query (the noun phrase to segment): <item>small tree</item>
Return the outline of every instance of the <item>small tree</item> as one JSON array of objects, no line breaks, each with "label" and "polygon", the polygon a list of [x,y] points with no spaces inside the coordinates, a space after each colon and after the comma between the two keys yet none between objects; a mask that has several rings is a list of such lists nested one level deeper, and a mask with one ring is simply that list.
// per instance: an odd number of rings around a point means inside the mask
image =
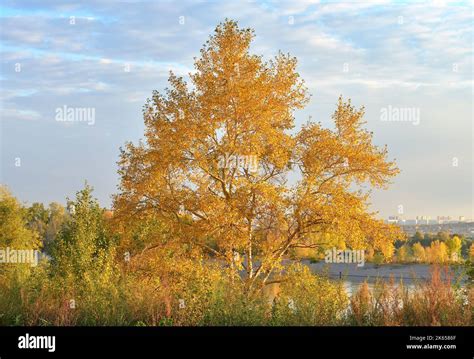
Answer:
[{"label": "small tree", "polygon": [[27,215],[28,225],[29,228],[37,232],[41,239],[44,238],[48,221],[49,214],[47,209],[45,209],[43,203],[33,203],[26,211]]},{"label": "small tree", "polygon": [[416,232],[413,237],[413,239],[415,242],[419,242],[423,240],[424,239],[424,235],[420,231],[416,231]]},{"label": "small tree", "polygon": [[419,243],[414,243],[412,249],[413,254],[414,258],[417,262],[424,262],[426,259],[426,255],[424,247]]},{"label": "small tree", "polygon": [[425,249],[427,259],[432,263],[445,263],[449,260],[447,247],[445,243],[441,241],[437,240],[431,242],[431,245]]},{"label": "small tree", "polygon": [[452,261],[459,261],[461,258],[461,253],[462,243],[461,239],[457,236],[456,235],[446,240],[446,244],[449,258]]},{"label": "small tree", "polygon": [[[6,187],[0,185],[0,249],[5,251],[7,247],[13,250],[39,250],[41,247],[41,242],[38,233],[28,227],[28,212],[11,194]],[[27,275],[31,266],[29,263],[0,264],[0,277],[5,276],[22,273]]]},{"label": "small tree", "polygon": [[400,262],[409,262],[412,258],[412,254],[411,249],[408,244],[403,244],[397,251],[397,260]]},{"label": "small tree", "polygon": [[76,193],[76,201],[68,200],[67,206],[69,213],[69,218],[63,225],[56,241],[53,245],[52,252],[52,266],[55,273],[65,277],[70,277],[79,280],[86,278],[88,273],[101,271],[109,258],[110,241],[106,233],[104,218],[104,210],[100,208],[97,200],[92,197],[93,188],[86,184],[84,189]]}]

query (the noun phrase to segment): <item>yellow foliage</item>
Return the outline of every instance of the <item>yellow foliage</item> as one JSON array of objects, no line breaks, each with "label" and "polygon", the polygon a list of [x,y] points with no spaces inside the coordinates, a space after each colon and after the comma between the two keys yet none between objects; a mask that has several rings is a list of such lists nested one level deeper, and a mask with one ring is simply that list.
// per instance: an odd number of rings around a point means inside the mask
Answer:
[{"label": "yellow foliage", "polygon": [[[293,250],[301,248],[320,248],[336,242],[338,247],[365,248],[370,245],[374,250],[382,251],[387,259],[393,255],[393,240],[403,238],[399,228],[375,219],[368,209],[369,192],[354,189],[354,185],[368,184],[378,188],[385,188],[390,178],[398,173],[395,163],[387,160],[387,149],[372,144],[372,133],[364,128],[364,109],[355,109],[350,102],[339,98],[333,118],[336,129],[331,130],[310,122],[297,133],[289,132],[294,126],[293,112],[304,107],[309,97],[303,81],[296,70],[297,60],[280,52],[272,61],[264,62],[261,57],[248,52],[255,33],[250,29],[240,29],[235,21],[220,23],[196,60],[190,86],[181,78],[171,73],[166,93],[155,92],[144,108],[145,140],[136,145],[127,143],[121,154],[119,173],[121,177],[120,192],[114,199],[114,219],[120,232],[127,232],[127,223],[157,220],[172,234],[168,241],[192,246],[227,264],[231,276],[237,281],[243,271],[247,289],[251,291],[270,278],[284,257]],[[301,181],[291,186],[287,180],[291,173],[300,173]],[[228,158],[235,160],[229,165]]]}]

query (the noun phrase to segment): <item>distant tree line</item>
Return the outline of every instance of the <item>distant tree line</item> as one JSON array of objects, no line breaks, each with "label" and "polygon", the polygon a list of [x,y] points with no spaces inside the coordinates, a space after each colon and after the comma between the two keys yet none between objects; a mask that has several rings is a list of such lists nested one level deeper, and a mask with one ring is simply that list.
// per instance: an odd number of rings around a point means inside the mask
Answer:
[{"label": "distant tree line", "polygon": [[395,249],[394,261],[399,262],[443,263],[453,263],[465,261],[474,258],[474,247],[473,240],[460,234],[450,234],[444,231],[436,233],[423,233],[418,231],[405,242],[400,241],[395,243]]}]

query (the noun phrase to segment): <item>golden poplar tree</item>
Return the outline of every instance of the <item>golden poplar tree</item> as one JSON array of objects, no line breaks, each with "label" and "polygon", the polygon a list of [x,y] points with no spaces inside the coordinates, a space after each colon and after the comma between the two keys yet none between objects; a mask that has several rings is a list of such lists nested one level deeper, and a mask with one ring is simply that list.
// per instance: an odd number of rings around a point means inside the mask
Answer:
[{"label": "golden poplar tree", "polygon": [[426,256],[425,249],[419,242],[415,242],[417,243],[414,243],[412,248],[413,254],[414,257],[417,262],[423,262],[426,260]]},{"label": "golden poplar tree", "polygon": [[334,114],[335,130],[329,130],[316,123],[308,123],[298,132],[294,131],[294,111],[304,107],[309,97],[303,81],[296,70],[297,59],[281,52],[268,62],[248,51],[255,32],[250,29],[240,29],[235,21],[226,20],[218,26],[201,51],[201,56],[195,62],[195,72],[190,74],[191,86],[171,72],[166,93],[154,92],[144,107],[145,139],[138,144],[127,143],[122,150],[119,166],[121,181],[114,203],[116,220],[131,223],[152,218],[165,225],[173,235],[173,241],[200,248],[206,253],[225,262],[232,276],[244,282],[248,290],[259,289],[279,269],[282,258],[291,250],[297,248],[321,248],[342,244],[363,250],[369,243],[375,250],[390,251],[394,239],[402,237],[398,229],[374,218],[374,214],[368,212],[369,192],[362,190],[362,183],[382,189],[398,171],[395,164],[387,160],[387,149],[372,145],[372,134],[363,128],[364,109],[357,109],[340,97]]}]

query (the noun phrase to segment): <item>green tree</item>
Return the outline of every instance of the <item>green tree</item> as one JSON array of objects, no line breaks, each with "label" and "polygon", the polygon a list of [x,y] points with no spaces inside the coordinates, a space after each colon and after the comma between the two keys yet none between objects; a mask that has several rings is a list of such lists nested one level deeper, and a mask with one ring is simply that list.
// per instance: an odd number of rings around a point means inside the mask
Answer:
[{"label": "green tree", "polygon": [[13,197],[6,187],[0,185],[0,246],[4,247],[8,246],[14,248],[27,248],[38,249],[40,245],[38,237],[33,230],[27,228],[27,221],[28,219],[27,212],[20,204],[15,197]]},{"label": "green tree", "polygon": [[123,312],[117,313],[126,294],[121,290],[119,266],[115,261],[115,245],[108,234],[104,214],[105,210],[100,207],[98,201],[92,197],[92,187],[86,184],[85,188],[77,192],[75,200],[68,200],[67,206],[69,213],[69,217],[64,223],[56,240],[52,245],[51,276],[51,281],[54,285],[54,297],[59,296],[69,303],[73,302],[78,309],[70,309],[69,313],[84,325],[113,324],[122,320]]},{"label": "green tree", "polygon": [[27,215],[28,227],[35,231],[39,234],[40,238],[43,239],[45,235],[47,225],[49,216],[49,211],[45,208],[43,204],[35,202],[27,210]]},{"label": "green tree", "polygon": [[433,237],[433,235],[429,233],[425,233],[424,236],[423,241],[421,243],[425,248],[430,246],[432,241],[434,240]]},{"label": "green tree", "polygon": [[449,259],[453,261],[459,261],[461,257],[461,251],[462,243],[461,239],[457,236],[456,235],[446,240],[446,244],[448,252]]},{"label": "green tree", "polygon": [[86,184],[84,189],[76,193],[76,201],[68,200],[69,219],[64,223],[55,242],[52,247],[52,263],[55,273],[67,276],[71,276],[77,279],[83,279],[87,273],[94,271],[100,271],[105,262],[110,245],[110,241],[107,235],[104,218],[104,210],[100,208],[97,200],[92,197],[93,188]]},{"label": "green tree", "polygon": [[[41,244],[38,234],[33,230],[29,228],[27,224],[28,218],[28,214],[15,197],[13,197],[6,187],[0,185],[0,250],[6,250],[6,248],[22,250],[40,250]],[[29,263],[20,265],[6,265],[0,264],[0,276],[15,273],[28,273],[31,266]]]},{"label": "green tree", "polygon": [[416,231],[416,232],[413,237],[413,241],[417,242],[421,242],[424,238],[423,232],[422,234],[420,231]]},{"label": "green tree", "polygon": [[441,231],[436,234],[435,240],[437,240],[441,241],[446,242],[450,237],[449,233],[445,231]]},{"label": "green tree", "polygon": [[68,214],[65,209],[60,203],[53,202],[49,204],[48,211],[49,215],[44,238],[43,242],[45,252],[50,253],[51,247],[56,239],[64,223],[68,219]]}]

